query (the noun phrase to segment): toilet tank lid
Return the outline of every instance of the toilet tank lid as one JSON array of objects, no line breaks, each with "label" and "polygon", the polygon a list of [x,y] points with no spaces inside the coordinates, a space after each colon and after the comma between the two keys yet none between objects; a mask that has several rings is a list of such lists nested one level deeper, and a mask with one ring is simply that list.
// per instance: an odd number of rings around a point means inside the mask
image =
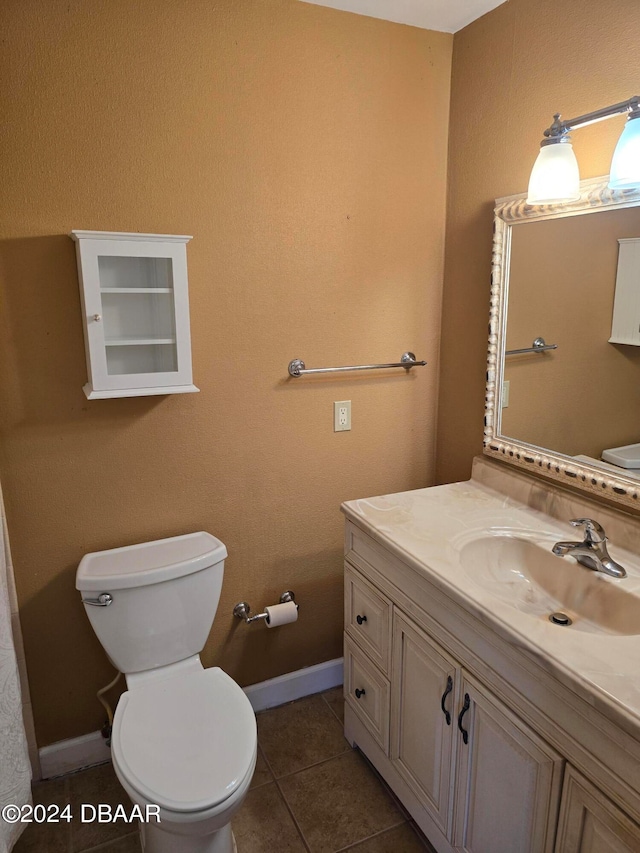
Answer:
[{"label": "toilet tank lid", "polygon": [[227,549],[222,542],[207,532],[201,531],[194,533],[86,554],[79,564],[76,576],[76,589],[83,591],[107,591],[149,585],[188,575],[210,567],[224,560],[227,556]]},{"label": "toilet tank lid", "polygon": [[640,442],[635,444],[627,445],[603,450],[601,455],[602,459],[623,468],[634,469],[640,468]]}]

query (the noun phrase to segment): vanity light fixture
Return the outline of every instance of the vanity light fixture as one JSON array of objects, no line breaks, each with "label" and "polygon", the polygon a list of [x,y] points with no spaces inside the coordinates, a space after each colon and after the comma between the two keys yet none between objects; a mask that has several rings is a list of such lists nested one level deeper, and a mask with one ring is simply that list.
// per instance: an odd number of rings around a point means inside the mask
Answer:
[{"label": "vanity light fixture", "polygon": [[640,96],[635,96],[627,100],[565,121],[560,121],[560,114],[555,114],[553,124],[545,131],[539,154],[531,173],[528,190],[527,205],[555,204],[577,200],[580,196],[578,164],[572,147],[570,133],[574,129],[620,114],[628,113],[627,121],[614,151],[610,173],[609,188],[617,190],[640,187]]}]

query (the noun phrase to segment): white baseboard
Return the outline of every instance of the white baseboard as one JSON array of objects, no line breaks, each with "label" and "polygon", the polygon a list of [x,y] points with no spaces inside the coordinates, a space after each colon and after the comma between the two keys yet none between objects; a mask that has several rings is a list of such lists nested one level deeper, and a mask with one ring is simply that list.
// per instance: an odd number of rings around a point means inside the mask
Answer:
[{"label": "white baseboard", "polygon": [[[339,658],[293,672],[246,687],[244,690],[255,712],[270,708],[341,685],[343,681],[343,659]],[[61,741],[39,749],[39,755],[43,780],[55,777],[110,760],[110,750],[100,732],[96,731],[80,737]]]},{"label": "white baseboard", "polygon": [[58,742],[39,749],[39,754],[42,777],[45,779],[61,775],[110,760],[111,752],[99,730],[83,736]]},{"label": "white baseboard", "polygon": [[246,687],[244,691],[256,712],[287,703],[291,701],[341,685],[343,681],[343,658],[339,658],[296,671]]}]

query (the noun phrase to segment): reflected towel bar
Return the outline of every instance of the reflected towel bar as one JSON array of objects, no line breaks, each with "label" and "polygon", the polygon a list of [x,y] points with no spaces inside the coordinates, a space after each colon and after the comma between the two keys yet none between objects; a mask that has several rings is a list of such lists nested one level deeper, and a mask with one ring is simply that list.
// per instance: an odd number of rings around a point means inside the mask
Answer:
[{"label": "reflected towel bar", "polygon": [[505,352],[505,356],[534,352],[538,353],[550,350],[554,350],[558,348],[558,344],[546,344],[544,338],[538,337],[533,342],[531,347],[509,350]]},{"label": "reflected towel bar", "polygon": [[300,359],[295,359],[290,362],[288,366],[288,372],[290,376],[297,377],[308,374],[332,373],[337,372],[363,370],[369,370],[393,368],[404,368],[408,371],[415,366],[424,366],[428,363],[424,360],[418,361],[413,353],[409,352],[405,352],[401,357],[400,362],[392,363],[348,366],[306,369],[305,362]]}]

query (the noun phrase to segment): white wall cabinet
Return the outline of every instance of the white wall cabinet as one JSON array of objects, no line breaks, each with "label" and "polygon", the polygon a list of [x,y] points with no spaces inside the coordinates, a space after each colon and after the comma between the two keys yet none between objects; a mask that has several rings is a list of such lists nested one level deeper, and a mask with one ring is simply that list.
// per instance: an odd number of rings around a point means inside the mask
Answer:
[{"label": "white wall cabinet", "polygon": [[608,342],[640,346],[640,238],[622,238],[618,240],[619,250],[611,334]]},{"label": "white wall cabinet", "polygon": [[196,392],[200,390],[193,383],[192,374],[186,248],[189,236],[80,231],[74,230],[70,235],[76,244],[88,377],[84,390],[88,399]]},{"label": "white wall cabinet", "polygon": [[[345,588],[345,736],[369,758],[440,853],[628,853],[640,850],[640,826],[568,763],[568,756],[584,762],[585,750],[576,743],[574,729],[594,714],[590,708],[571,719],[565,699],[548,695],[558,703],[556,716],[567,724],[566,751],[562,749],[566,737],[553,721],[543,720],[527,697],[539,693],[538,677],[528,684],[513,662],[513,649],[506,649],[510,677],[526,689],[517,709],[504,696],[507,684],[484,664],[499,644],[492,638],[482,641],[482,657],[476,655],[479,639],[468,649],[445,629],[439,630],[437,619],[447,617],[429,589],[403,567],[400,561],[348,521],[346,541]],[[609,736],[607,729],[594,719],[587,739]],[[540,720],[545,735],[530,723],[530,716]],[[604,773],[602,784],[608,791],[612,776]]]}]

